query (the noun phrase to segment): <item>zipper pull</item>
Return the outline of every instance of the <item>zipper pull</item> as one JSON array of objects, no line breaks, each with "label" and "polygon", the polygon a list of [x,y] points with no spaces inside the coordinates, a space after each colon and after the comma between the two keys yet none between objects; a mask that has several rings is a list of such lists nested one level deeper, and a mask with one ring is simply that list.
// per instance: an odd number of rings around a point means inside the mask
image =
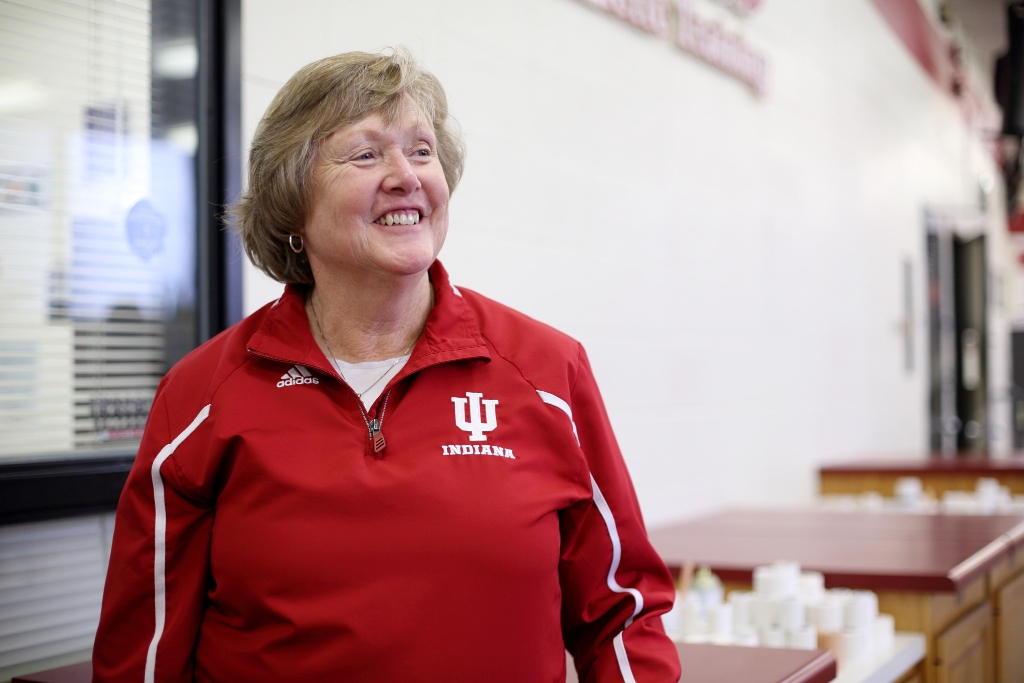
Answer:
[{"label": "zipper pull", "polygon": [[372,450],[371,456],[379,458],[383,456],[383,452],[386,447],[386,442],[383,434],[381,430],[381,420],[375,419],[367,423],[369,435],[368,450]]},{"label": "zipper pull", "polygon": [[364,410],[361,402],[358,404],[364,421],[368,430],[368,439],[366,447],[366,455],[379,459],[384,458],[384,451],[386,447],[386,442],[382,431],[382,424],[388,400],[391,390],[389,389],[381,405],[378,418],[370,420]]}]

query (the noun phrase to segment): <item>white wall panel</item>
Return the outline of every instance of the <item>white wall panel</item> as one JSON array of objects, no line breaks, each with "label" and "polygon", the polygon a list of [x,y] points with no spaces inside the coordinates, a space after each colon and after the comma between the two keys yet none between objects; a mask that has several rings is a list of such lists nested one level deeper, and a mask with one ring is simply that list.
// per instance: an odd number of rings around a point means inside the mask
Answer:
[{"label": "white wall panel", "polygon": [[[927,446],[923,208],[929,205],[975,205],[979,173],[996,174],[989,155],[966,129],[957,107],[925,75],[867,0],[769,0],[742,24],[749,41],[770,59],[769,93],[758,100],[745,87],[669,45],[573,0],[398,0],[380,4],[347,0],[244,0],[244,128],[248,139],[275,91],[302,64],[333,53],[405,44],[443,81],[469,146],[466,173],[453,199],[451,230],[442,257],[456,283],[480,291],[576,336],[588,349],[650,525],[734,504],[807,502],[815,489],[815,467],[822,462],[861,455],[914,453]],[[916,370],[906,374],[898,325],[903,312],[902,263],[909,258],[916,274]],[[247,312],[276,297],[281,288],[250,268],[245,274]]]}]

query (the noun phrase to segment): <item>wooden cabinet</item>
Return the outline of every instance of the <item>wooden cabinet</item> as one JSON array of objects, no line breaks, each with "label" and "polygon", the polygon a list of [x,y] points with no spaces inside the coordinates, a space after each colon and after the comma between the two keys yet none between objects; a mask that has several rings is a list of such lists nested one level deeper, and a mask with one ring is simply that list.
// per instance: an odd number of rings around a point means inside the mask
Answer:
[{"label": "wooden cabinet", "polygon": [[979,477],[995,478],[1013,494],[1024,495],[1024,458],[1000,460],[986,458],[964,459],[923,458],[925,459],[886,461],[864,461],[824,466],[819,469],[820,493],[825,494],[856,494],[868,491],[876,491],[885,496],[893,496],[895,482],[898,477],[911,476],[921,479],[925,491],[939,497],[947,491],[973,491]]},{"label": "wooden cabinet", "polygon": [[993,626],[990,603],[986,601],[967,614],[935,638],[935,683],[994,683],[993,653],[994,649]]},{"label": "wooden cabinet", "polygon": [[996,683],[1016,683],[1024,681],[1024,642],[1021,637],[1024,632],[1024,571],[994,589],[994,619],[996,662]]}]

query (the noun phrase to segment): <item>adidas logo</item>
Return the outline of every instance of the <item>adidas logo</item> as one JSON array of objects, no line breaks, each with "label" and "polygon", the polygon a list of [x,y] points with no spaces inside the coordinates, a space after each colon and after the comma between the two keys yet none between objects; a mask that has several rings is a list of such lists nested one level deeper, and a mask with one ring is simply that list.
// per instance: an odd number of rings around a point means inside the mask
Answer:
[{"label": "adidas logo", "polygon": [[301,365],[294,365],[286,374],[282,375],[281,380],[275,385],[279,388],[287,386],[306,384],[319,384],[319,380],[311,374],[307,368]]}]

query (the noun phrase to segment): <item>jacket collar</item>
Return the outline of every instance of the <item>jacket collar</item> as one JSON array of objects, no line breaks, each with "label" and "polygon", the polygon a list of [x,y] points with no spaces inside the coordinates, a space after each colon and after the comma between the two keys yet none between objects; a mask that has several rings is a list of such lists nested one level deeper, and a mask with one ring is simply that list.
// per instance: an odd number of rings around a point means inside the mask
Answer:
[{"label": "jacket collar", "polygon": [[[410,358],[396,380],[428,366],[446,362],[475,358],[491,359],[475,315],[456,288],[450,283],[447,272],[436,259],[427,272],[434,290],[435,302],[426,322],[424,331],[415,345]],[[263,321],[247,343],[247,349],[251,354],[290,364],[299,364],[313,368],[322,373],[341,379],[314,339],[309,324],[304,305],[308,287],[288,284],[281,298],[266,310]]]}]

